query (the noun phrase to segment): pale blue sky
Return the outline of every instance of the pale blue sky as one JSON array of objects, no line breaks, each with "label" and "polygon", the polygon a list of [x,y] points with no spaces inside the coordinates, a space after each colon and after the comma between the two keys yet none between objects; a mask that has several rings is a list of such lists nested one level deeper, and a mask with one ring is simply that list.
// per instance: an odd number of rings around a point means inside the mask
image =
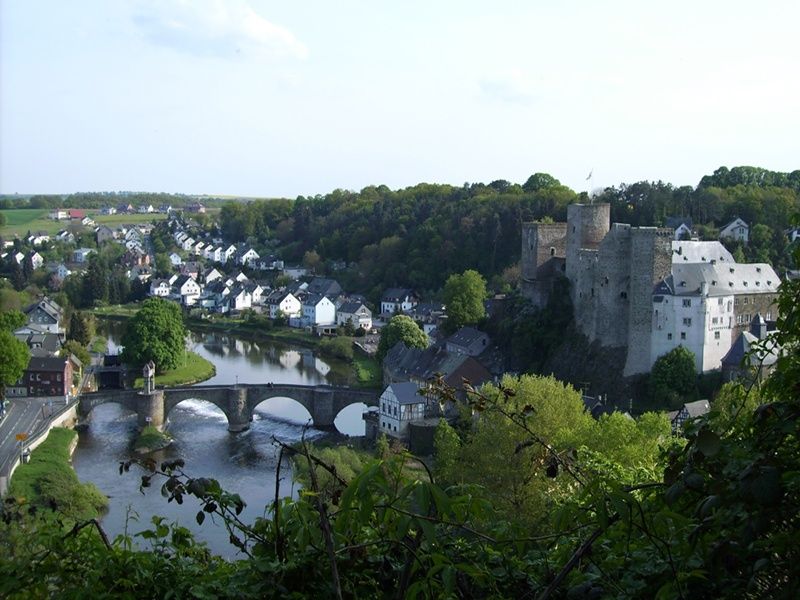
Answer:
[{"label": "pale blue sky", "polygon": [[29,193],[126,190],[292,197],[384,183],[395,189],[423,181],[457,184],[504,179],[522,183],[533,172],[546,171],[577,190],[587,189],[586,175],[593,169],[592,188],[653,178],[690,186],[720,165],[753,165],[787,172],[800,166],[800,1],[538,1],[518,2],[416,1],[116,0],[0,0],[0,193]]}]

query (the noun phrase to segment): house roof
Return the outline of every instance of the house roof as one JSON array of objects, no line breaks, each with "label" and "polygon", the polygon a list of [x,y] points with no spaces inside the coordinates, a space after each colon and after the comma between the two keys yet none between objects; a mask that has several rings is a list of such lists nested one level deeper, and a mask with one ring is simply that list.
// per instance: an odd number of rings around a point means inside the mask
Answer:
[{"label": "house roof", "polygon": [[734,226],[740,225],[749,228],[749,224],[739,217],[736,217],[731,221],[721,228],[720,229],[721,233],[730,228]]},{"label": "house roof", "polygon": [[47,314],[57,320],[59,320],[63,311],[59,305],[48,297],[44,297],[37,302],[35,302],[27,306],[23,311],[26,315],[33,311],[38,307],[39,307]]},{"label": "house roof", "polygon": [[769,366],[775,364],[778,358],[780,350],[774,343],[768,343],[762,347],[757,345],[761,340],[755,335],[748,331],[744,331],[736,339],[726,355],[722,359],[721,363],[723,367],[735,368],[743,365],[745,360],[749,366]]},{"label": "house roof", "polygon": [[473,385],[477,385],[492,378],[490,372],[479,362],[472,357],[456,353],[448,353],[442,345],[429,347],[425,349],[409,348],[402,342],[398,342],[386,355],[384,363],[388,370],[398,376],[413,378],[423,381],[441,374],[447,384],[456,388],[461,388],[462,378],[469,380]]},{"label": "house roof", "polygon": [[342,290],[340,284],[334,279],[318,277],[314,277],[308,284],[307,291],[311,294],[322,294],[327,296],[332,295],[338,295]]},{"label": "house roof", "polygon": [[425,402],[425,398],[418,394],[419,387],[416,383],[410,382],[404,382],[400,383],[394,383],[389,385],[387,389],[391,389],[396,398],[401,405],[416,404]]},{"label": "house roof", "polygon": [[417,297],[412,290],[407,288],[388,288],[383,294],[381,300],[387,302],[399,302],[410,296]]},{"label": "house roof", "polygon": [[701,416],[708,413],[710,410],[710,406],[708,400],[699,400],[697,401],[691,402],[684,404],[684,408],[685,408],[688,414],[688,418],[693,418]]},{"label": "house roof", "polygon": [[188,275],[187,274],[183,274],[178,277],[175,281],[173,285],[178,288],[180,288],[190,280],[194,282],[194,279]]},{"label": "house roof", "polygon": [[665,226],[672,229],[676,229],[684,224],[691,229],[693,222],[691,217],[672,216],[665,219]]},{"label": "house roof", "polygon": [[357,301],[347,301],[341,305],[339,309],[339,313],[353,314],[360,310],[363,306],[368,312],[370,310],[365,306],[363,302]]},{"label": "house roof", "polygon": [[681,264],[673,264],[672,274],[657,284],[654,290],[654,294],[697,295],[704,287],[708,296],[723,296],[735,294],[751,294],[777,292],[780,284],[780,279],[772,267],[765,263],[753,263],[749,264],[739,263],[695,263]]},{"label": "house roof", "polygon": [[672,243],[672,264],[708,262],[713,261],[731,263],[735,263],[735,260],[730,252],[718,241],[692,241],[674,240]]},{"label": "house roof", "polygon": [[468,327],[463,327],[446,339],[446,342],[452,344],[464,347],[468,347],[477,341],[487,336],[486,334],[474,328],[466,326]]},{"label": "house roof", "polygon": [[49,357],[31,356],[27,369],[28,371],[47,372],[63,372],[66,364],[68,362],[66,358],[56,357]]}]

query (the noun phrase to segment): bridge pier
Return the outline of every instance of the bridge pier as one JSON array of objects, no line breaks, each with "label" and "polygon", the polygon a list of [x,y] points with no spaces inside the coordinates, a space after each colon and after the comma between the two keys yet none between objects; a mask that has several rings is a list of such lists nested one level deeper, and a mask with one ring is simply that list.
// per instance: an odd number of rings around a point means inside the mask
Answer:
[{"label": "bridge pier", "polygon": [[325,430],[332,430],[336,428],[334,422],[336,415],[334,408],[334,393],[331,389],[315,388],[313,392],[312,419],[312,423],[315,428]]},{"label": "bridge pier", "polygon": [[165,419],[164,394],[163,390],[153,390],[150,394],[140,393],[137,398],[137,409],[138,425],[140,430],[149,425],[155,427],[160,431],[163,431]]},{"label": "bridge pier", "polygon": [[228,430],[231,432],[240,432],[249,429],[252,418],[252,413],[248,410],[247,393],[247,388],[234,387],[227,390],[228,410],[225,412],[228,419]]}]

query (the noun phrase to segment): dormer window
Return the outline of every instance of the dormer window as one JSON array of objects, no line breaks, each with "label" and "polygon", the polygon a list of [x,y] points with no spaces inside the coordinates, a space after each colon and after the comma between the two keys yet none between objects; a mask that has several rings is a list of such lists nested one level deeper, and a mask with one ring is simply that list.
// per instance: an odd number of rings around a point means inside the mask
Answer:
[{"label": "dormer window", "polygon": [[748,286],[748,282],[747,281],[743,281],[743,285],[746,287]]},{"label": "dormer window", "polygon": [[717,284],[716,280],[712,280],[712,283],[711,281],[712,286],[716,286]]},{"label": "dormer window", "polygon": [[734,269],[732,266],[730,269],[730,273],[734,273]]},{"label": "dormer window", "polygon": [[681,287],[686,287],[686,281],[681,281],[679,285]]},{"label": "dormer window", "polygon": [[761,267],[756,267],[756,271],[760,273],[761,271]]}]

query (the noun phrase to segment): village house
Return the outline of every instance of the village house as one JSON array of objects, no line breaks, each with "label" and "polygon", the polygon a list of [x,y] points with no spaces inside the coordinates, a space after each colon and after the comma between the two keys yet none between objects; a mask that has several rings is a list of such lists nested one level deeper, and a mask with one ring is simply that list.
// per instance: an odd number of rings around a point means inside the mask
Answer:
[{"label": "village house", "polygon": [[115,207],[109,206],[103,206],[100,211],[102,215],[112,215],[117,213],[117,209]]},{"label": "village house", "polygon": [[781,350],[777,343],[775,336],[776,330],[770,330],[770,323],[759,313],[754,316],[750,324],[749,330],[741,332],[721,362],[723,381],[728,382],[743,378],[750,382],[755,375],[756,379],[761,380],[768,376],[775,368]]},{"label": "village house", "polygon": [[285,265],[283,268],[283,274],[290,278],[294,280],[304,277],[308,274],[308,270],[304,267],[300,266],[293,266]]},{"label": "village house", "polygon": [[96,225],[95,221],[91,217],[87,216],[82,219],[81,220],[81,225],[88,227],[93,227]]},{"label": "village house", "polygon": [[419,395],[419,388],[416,383],[408,382],[389,384],[381,395],[379,401],[379,418],[380,422],[379,431],[395,438],[404,439],[410,422],[424,419],[426,414],[426,408],[428,401],[425,396]]},{"label": "village house", "polygon": [[152,296],[156,296],[165,298],[169,296],[171,291],[171,286],[168,280],[164,279],[155,279],[151,281],[149,294]]},{"label": "village house", "polygon": [[302,318],[301,322],[303,326],[320,326],[333,325],[336,321],[336,311],[335,306],[331,300],[322,294],[314,294],[306,297],[302,304]]},{"label": "village house", "polygon": [[115,237],[113,230],[109,227],[105,225],[101,225],[96,228],[95,232],[95,236],[97,244],[100,245],[106,242],[114,241]]},{"label": "village house", "polygon": [[181,303],[186,306],[192,306],[197,303],[201,292],[201,288],[194,278],[188,275],[180,275],[175,281],[173,285],[173,294],[181,298]]},{"label": "village house", "polygon": [[342,287],[336,280],[320,277],[314,277],[308,282],[308,286],[304,289],[308,294],[317,295],[323,295],[333,300],[342,293]]},{"label": "village house", "polygon": [[34,270],[41,269],[44,265],[44,259],[42,255],[35,251],[29,253],[26,257],[30,262]]},{"label": "village house", "polygon": [[462,354],[468,356],[477,356],[484,352],[489,346],[489,336],[486,334],[471,327],[463,327],[445,340],[445,347],[448,353]]},{"label": "village house", "polygon": [[301,316],[302,312],[302,304],[293,294],[285,290],[276,290],[267,296],[264,302],[265,306],[269,308],[269,318],[275,319],[282,315],[288,318]]},{"label": "village house", "polygon": [[170,262],[173,267],[178,267],[182,265],[183,261],[180,255],[174,252],[172,252],[169,256],[169,258]]},{"label": "village house", "polygon": [[337,324],[341,326],[350,322],[355,329],[362,328],[367,331],[372,330],[372,314],[369,308],[363,302],[357,301],[346,301],[337,308],[336,314]]},{"label": "village house", "polygon": [[235,263],[254,268],[256,260],[259,258],[259,254],[253,249],[251,247],[242,245],[237,250],[235,258]]},{"label": "village house", "polygon": [[69,209],[68,212],[70,220],[75,220],[80,221],[87,217],[84,210],[78,209]]},{"label": "village house", "polygon": [[38,232],[33,234],[32,234],[26,238],[27,242],[34,246],[39,246],[50,241],[50,235],[44,232]]},{"label": "village house", "polygon": [[719,229],[719,239],[728,239],[741,242],[747,245],[749,237],[749,226],[745,221],[738,217]]},{"label": "village house", "polygon": [[419,298],[411,289],[403,288],[389,288],[384,293],[381,299],[381,314],[388,316],[398,313],[404,313],[411,310],[419,302]]},{"label": "village house", "polygon": [[88,261],[88,256],[95,251],[89,248],[78,248],[73,253],[73,262],[78,263],[84,263]]},{"label": "village house", "polygon": [[55,237],[56,241],[67,243],[75,243],[75,237],[74,233],[73,233],[68,230],[62,230],[57,233]]},{"label": "village house", "polygon": [[24,396],[31,397],[54,396],[66,397],[69,393],[72,382],[73,364],[68,358],[44,356],[31,356],[29,363],[21,378],[7,390],[8,396]]},{"label": "village house", "polygon": [[687,217],[668,217],[665,221],[665,227],[674,230],[674,240],[689,240],[692,236],[692,230],[693,222],[691,218]]},{"label": "village house", "polygon": [[66,209],[55,209],[47,216],[52,220],[67,220],[70,218],[69,211]]}]

